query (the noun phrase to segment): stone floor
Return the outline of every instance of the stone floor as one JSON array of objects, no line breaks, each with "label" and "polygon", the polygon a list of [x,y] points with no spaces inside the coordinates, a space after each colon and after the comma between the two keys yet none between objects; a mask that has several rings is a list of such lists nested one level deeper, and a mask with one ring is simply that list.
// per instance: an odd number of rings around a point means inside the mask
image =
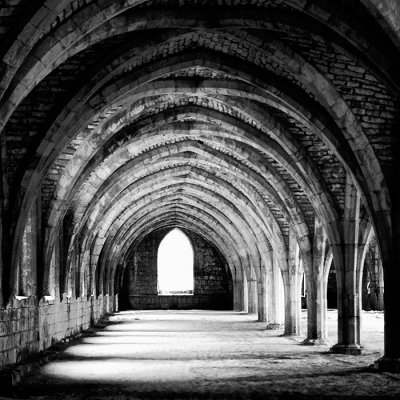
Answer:
[{"label": "stone floor", "polygon": [[[363,398],[368,399],[400,398],[400,376],[386,373],[378,373],[368,366],[379,357],[383,342],[383,322],[382,313],[363,313],[364,354],[360,356],[333,355],[328,352],[328,347],[300,346],[302,337],[281,337],[281,331],[265,331],[265,324],[255,321],[255,316],[232,312],[202,311],[132,311],[119,313],[111,317],[106,325],[91,330],[72,342],[62,351],[54,353],[49,362],[38,368],[21,384],[15,387],[8,393],[0,392],[0,399],[12,398],[21,399],[171,399],[333,399]],[[329,311],[329,334],[335,334],[336,314]],[[305,327],[305,312],[301,322]]]}]

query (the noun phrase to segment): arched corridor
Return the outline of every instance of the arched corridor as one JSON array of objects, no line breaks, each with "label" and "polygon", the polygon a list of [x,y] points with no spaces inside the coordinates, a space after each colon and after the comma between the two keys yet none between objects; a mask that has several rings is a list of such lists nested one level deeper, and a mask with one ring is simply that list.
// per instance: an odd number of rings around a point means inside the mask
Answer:
[{"label": "arched corridor", "polygon": [[[400,169],[400,3],[389,0],[200,0],[5,0],[0,2],[0,276],[0,368],[7,370],[59,342],[93,326],[105,316],[121,310],[226,310],[257,315],[258,322],[273,334],[304,338],[300,343],[331,354],[362,355],[365,333],[362,309],[384,312],[384,331],[381,351],[372,362],[377,372],[400,373],[400,267],[400,201],[397,188]],[[159,293],[158,250],[164,236],[177,228],[189,239],[193,252],[193,288]],[[329,332],[328,306],[337,309],[335,333]]]}]

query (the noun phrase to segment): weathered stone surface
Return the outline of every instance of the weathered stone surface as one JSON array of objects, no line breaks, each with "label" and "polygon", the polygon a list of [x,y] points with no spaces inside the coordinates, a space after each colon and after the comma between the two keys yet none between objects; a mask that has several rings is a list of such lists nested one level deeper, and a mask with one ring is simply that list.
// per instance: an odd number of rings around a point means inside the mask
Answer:
[{"label": "weathered stone surface", "polygon": [[328,283],[336,285],[338,313],[338,351],[355,353],[362,345],[361,306],[385,309],[386,320],[384,366],[388,369],[400,359],[400,324],[398,320],[400,272],[400,200],[398,196],[400,107],[399,5],[392,0],[362,0],[329,2],[295,0],[239,1],[187,0],[118,1],[62,0],[37,1],[7,0],[0,3],[0,299],[0,366],[13,363],[91,325],[103,315],[117,309],[126,271],[136,264],[135,296],[141,307],[168,307],[170,299],[157,300],[154,235],[177,227],[188,233],[195,247],[195,297],[181,299],[178,307],[233,306],[235,310],[254,313],[269,327],[285,325],[285,334],[298,335],[301,302],[308,307],[307,339],[312,344],[326,341],[326,308],[329,301]]}]

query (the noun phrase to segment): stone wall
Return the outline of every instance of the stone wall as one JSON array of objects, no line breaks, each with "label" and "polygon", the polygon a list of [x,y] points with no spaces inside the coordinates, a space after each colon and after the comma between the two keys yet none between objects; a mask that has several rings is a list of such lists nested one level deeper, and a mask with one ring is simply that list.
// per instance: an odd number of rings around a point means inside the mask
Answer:
[{"label": "stone wall", "polygon": [[160,230],[150,234],[136,246],[129,259],[125,275],[125,281],[124,285],[126,289],[125,295],[129,297],[129,301],[125,308],[144,309],[232,309],[232,279],[220,252],[201,237],[189,231],[183,230],[190,240],[193,248],[194,256],[194,295],[178,295],[170,296],[157,294],[157,257],[158,247],[169,230]]},{"label": "stone wall", "polygon": [[43,299],[38,302],[35,297],[23,298],[19,300],[15,298],[4,308],[0,310],[0,366],[19,362],[32,354],[46,349],[64,338],[69,337],[89,328],[91,324],[95,323],[107,312],[114,311],[118,302],[116,297],[101,296],[97,297],[70,299],[65,298],[61,301],[57,299]]}]

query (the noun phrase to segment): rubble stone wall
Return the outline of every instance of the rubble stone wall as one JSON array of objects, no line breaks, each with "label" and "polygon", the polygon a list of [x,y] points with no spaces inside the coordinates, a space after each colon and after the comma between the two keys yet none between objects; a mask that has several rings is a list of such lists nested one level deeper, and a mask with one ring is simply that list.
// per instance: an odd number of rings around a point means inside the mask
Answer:
[{"label": "rubble stone wall", "polygon": [[54,299],[37,301],[36,297],[31,297],[20,299],[14,299],[4,308],[0,310],[0,366],[19,362],[34,353],[47,349],[52,345],[67,337],[71,337],[88,328],[95,323],[107,312],[114,311],[117,300],[112,296],[101,296],[95,297],[72,299]]}]

